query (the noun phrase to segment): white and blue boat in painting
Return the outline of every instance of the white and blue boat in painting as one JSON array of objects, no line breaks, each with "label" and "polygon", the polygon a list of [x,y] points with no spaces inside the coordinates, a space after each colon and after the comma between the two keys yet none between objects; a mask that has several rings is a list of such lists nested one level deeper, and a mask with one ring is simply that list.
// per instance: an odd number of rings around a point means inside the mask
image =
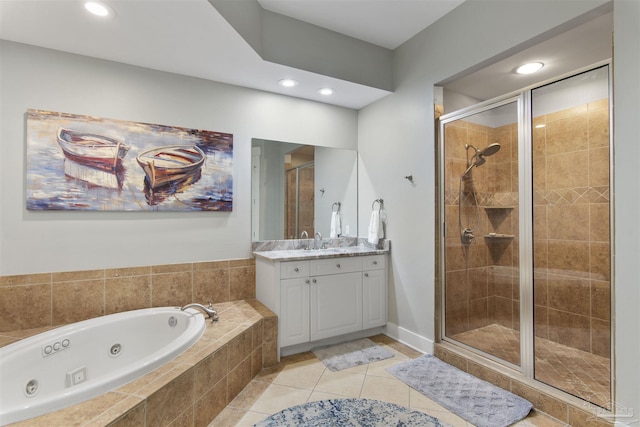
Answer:
[{"label": "white and blue boat in painting", "polygon": [[97,134],[60,127],[57,133],[57,141],[61,148],[66,158],[82,165],[108,171],[115,171],[124,157],[125,157],[130,147],[122,141],[115,138]]}]

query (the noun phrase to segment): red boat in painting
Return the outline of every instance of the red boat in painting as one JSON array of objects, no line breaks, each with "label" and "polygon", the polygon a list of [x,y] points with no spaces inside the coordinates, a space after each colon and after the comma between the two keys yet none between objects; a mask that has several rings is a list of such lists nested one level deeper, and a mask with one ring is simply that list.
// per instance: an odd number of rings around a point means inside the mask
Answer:
[{"label": "red boat in painting", "polygon": [[205,160],[205,155],[203,151],[195,145],[176,145],[174,146],[164,146],[146,151],[138,155],[136,159],[138,163],[144,171],[146,176],[146,182],[151,188],[155,188],[185,181],[198,174]]},{"label": "red boat in painting", "polygon": [[57,140],[66,158],[83,165],[109,171],[114,171],[127,153],[130,147],[123,142],[117,139],[101,135],[81,131],[77,131],[61,127],[58,129]]}]

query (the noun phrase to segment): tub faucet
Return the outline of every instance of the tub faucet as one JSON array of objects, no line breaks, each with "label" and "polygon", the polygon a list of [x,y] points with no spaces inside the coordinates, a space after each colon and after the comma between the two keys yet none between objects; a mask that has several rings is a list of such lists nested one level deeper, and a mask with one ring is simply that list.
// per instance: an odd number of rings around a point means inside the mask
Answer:
[{"label": "tub faucet", "polygon": [[305,230],[303,230],[300,237],[301,239],[306,238],[306,245],[305,250],[309,250],[308,232]]},{"label": "tub faucet", "polygon": [[189,308],[195,308],[200,310],[204,312],[208,317],[212,319],[212,322],[218,321],[219,319],[217,311],[214,308],[211,302],[209,302],[207,307],[201,304],[195,303],[188,304],[182,307],[181,310],[184,311]]},{"label": "tub faucet", "polygon": [[314,236],[314,249],[322,249],[322,237],[320,232],[316,232]]}]

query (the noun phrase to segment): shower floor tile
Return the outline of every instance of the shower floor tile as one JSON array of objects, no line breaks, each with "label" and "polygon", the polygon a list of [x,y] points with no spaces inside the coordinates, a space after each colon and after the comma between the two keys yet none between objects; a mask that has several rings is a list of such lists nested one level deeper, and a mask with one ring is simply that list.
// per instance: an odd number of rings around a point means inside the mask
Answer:
[{"label": "shower floor tile", "polygon": [[[545,339],[535,338],[535,378],[542,382],[600,406],[609,409],[611,400],[610,393],[610,359],[573,348]],[[520,355],[520,340],[518,331],[496,324],[487,326],[457,334],[451,337],[460,342],[514,364],[519,365]]]}]

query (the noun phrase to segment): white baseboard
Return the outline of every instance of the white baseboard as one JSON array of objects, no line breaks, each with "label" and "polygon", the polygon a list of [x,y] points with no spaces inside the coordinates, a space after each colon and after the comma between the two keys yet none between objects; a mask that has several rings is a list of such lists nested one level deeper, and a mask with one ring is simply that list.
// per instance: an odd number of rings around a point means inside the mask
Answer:
[{"label": "white baseboard", "polygon": [[384,328],[386,335],[420,352],[428,354],[433,354],[434,348],[434,344],[433,340],[424,337],[390,322]]}]

